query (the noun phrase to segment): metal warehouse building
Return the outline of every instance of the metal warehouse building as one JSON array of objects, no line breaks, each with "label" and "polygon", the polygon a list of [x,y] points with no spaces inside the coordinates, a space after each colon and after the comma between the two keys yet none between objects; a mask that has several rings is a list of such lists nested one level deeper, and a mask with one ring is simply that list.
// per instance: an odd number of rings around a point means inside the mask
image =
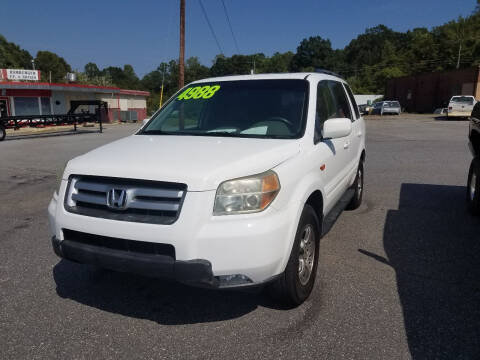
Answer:
[{"label": "metal warehouse building", "polygon": [[435,109],[446,107],[451,97],[455,95],[471,95],[480,100],[480,66],[444,72],[436,72],[404,77],[396,78],[389,80],[386,87],[386,100],[396,100],[400,101],[402,107],[409,112],[419,112],[432,113]]},{"label": "metal warehouse building", "polygon": [[[74,84],[58,84],[52,83],[30,82],[0,81],[0,108],[2,112],[1,116],[66,114],[70,108],[70,100],[99,100],[107,102],[109,108],[107,121],[140,121],[146,118],[146,99],[149,95],[149,92],[134,90],[129,90],[112,87],[108,87]],[[77,111],[87,111],[94,112],[94,109],[87,106],[82,106]]]}]

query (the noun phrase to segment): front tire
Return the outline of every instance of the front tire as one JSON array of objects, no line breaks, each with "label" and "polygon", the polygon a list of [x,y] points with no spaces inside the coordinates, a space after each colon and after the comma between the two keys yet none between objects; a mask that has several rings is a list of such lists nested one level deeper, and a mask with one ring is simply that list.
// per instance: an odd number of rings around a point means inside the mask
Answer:
[{"label": "front tire", "polygon": [[297,306],[303,303],[311,293],[314,285],[318,265],[320,230],[319,220],[313,208],[309,205],[305,205],[300,219],[291,253],[285,270],[277,280],[271,285],[271,291],[275,297],[288,306]]},{"label": "front tire", "polygon": [[360,161],[357,171],[356,177],[352,187],[355,191],[353,196],[350,202],[345,209],[350,210],[354,210],[360,207],[362,203],[364,190],[364,170],[363,161]]},{"label": "front tire", "polygon": [[0,141],[3,141],[4,140],[6,136],[6,132],[5,128],[1,125],[0,126]]},{"label": "front tire", "polygon": [[472,160],[469,171],[467,186],[466,199],[467,203],[467,207],[470,213],[474,215],[480,215],[480,158],[478,156]]}]

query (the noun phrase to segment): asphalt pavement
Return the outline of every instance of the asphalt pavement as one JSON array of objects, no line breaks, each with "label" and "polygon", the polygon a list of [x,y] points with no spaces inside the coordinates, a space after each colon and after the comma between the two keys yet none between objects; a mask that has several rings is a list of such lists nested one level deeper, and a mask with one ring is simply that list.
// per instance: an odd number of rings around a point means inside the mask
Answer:
[{"label": "asphalt pavement", "polygon": [[469,217],[465,208],[465,187],[470,156],[467,145],[467,121],[436,121],[432,116],[401,116],[367,119],[366,191],[362,207],[356,211],[344,212],[332,229],[321,241],[318,273],[313,295],[297,309],[286,309],[262,293],[205,290],[138,276],[101,270],[59,259],[52,251],[46,209],[57,182],[57,177],[67,159],[134,132],[136,125],[108,126],[103,134],[93,133],[8,139],[0,144],[0,359],[128,359],[144,358],[187,359],[334,359],[480,359],[480,218]]}]

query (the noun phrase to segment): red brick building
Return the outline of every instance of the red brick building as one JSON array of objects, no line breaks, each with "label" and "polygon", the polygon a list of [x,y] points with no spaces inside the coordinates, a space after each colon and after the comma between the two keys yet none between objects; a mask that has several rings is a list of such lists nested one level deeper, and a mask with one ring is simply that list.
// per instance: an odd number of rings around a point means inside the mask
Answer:
[{"label": "red brick building", "polygon": [[397,78],[389,80],[386,87],[385,100],[398,100],[403,108],[409,112],[431,113],[438,108],[446,107],[451,97],[455,95],[471,95],[480,101],[480,66],[443,72],[435,72]]}]

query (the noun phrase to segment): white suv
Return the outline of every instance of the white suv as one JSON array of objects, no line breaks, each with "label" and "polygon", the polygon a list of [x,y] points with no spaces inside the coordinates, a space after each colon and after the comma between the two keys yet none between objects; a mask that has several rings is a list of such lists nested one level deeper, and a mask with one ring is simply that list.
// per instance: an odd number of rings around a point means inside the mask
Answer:
[{"label": "white suv", "polygon": [[472,112],[473,108],[477,101],[476,101],[475,97],[466,95],[462,95],[460,96],[453,96],[450,100],[448,106],[447,113],[447,117],[451,118],[454,117],[469,117]]},{"label": "white suv", "polygon": [[325,72],[236,76],[206,79],[192,83],[180,91],[135,134],[101,147],[69,161],[63,173],[61,183],[48,208],[54,252],[62,258],[116,270],[172,279],[188,284],[218,288],[271,284],[285,301],[295,305],[305,301],[313,288],[319,256],[319,241],[344,208],[356,209],[362,201],[365,152],[365,126],[351,91],[345,81],[338,77]]}]

